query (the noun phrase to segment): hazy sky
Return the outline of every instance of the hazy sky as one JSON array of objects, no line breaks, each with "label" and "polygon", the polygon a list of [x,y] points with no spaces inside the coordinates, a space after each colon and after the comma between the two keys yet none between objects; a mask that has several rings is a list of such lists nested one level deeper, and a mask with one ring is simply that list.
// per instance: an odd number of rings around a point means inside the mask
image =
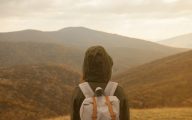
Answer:
[{"label": "hazy sky", "polygon": [[155,41],[186,33],[192,33],[192,0],[0,0],[0,32],[12,31],[26,29],[37,29],[47,31],[60,29],[64,27],[75,26],[81,26],[88,27],[94,29],[123,35],[151,40]]}]

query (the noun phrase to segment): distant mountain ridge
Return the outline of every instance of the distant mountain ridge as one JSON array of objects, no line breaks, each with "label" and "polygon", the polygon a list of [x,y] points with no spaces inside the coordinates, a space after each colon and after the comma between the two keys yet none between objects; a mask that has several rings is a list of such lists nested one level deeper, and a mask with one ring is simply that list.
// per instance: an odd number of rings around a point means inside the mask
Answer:
[{"label": "distant mountain ridge", "polygon": [[168,39],[160,41],[158,42],[161,44],[162,44],[174,47],[183,48],[192,48],[192,33],[188,33],[190,34],[186,34],[178,36]]},{"label": "distant mountain ridge", "polygon": [[[38,54],[38,59],[42,59],[46,60],[46,59],[50,62],[49,52],[54,53],[51,45],[56,46],[55,44],[59,44],[60,46],[64,46],[63,49],[67,47],[71,50],[67,50],[70,54],[63,52],[62,54],[61,49],[56,51],[58,52],[57,54],[55,50],[55,59],[52,53],[52,62],[64,60],[65,61],[71,61],[71,65],[75,63],[80,71],[81,67],[84,53],[87,48],[94,45],[101,45],[105,47],[114,60],[114,72],[122,71],[125,69],[129,68],[160,58],[174,54],[184,51],[184,49],[173,48],[147,41],[134,38],[131,38],[119,35],[102,32],[82,27],[70,27],[55,31],[47,31],[49,32],[34,30],[28,30],[18,31],[14,32],[0,33],[0,39],[1,45],[0,49],[3,48],[0,52],[6,52],[4,53],[0,53],[0,57],[5,59],[3,61],[10,61],[4,58],[5,53],[8,57],[10,52],[7,51],[2,42],[15,42],[9,44],[15,44],[22,46],[16,48],[12,45],[13,48],[8,49],[20,49],[20,51],[23,51],[23,57],[25,53],[27,55],[33,54],[31,58],[33,61],[33,57],[35,57],[35,53]],[[36,50],[32,53],[34,44],[41,44],[43,47],[43,44],[47,44],[50,48],[48,47],[44,49],[37,45],[40,52],[35,52]],[[22,41],[28,44],[28,50],[24,49],[22,45]],[[22,59],[21,65],[23,63],[32,63],[27,59],[19,58]],[[66,57],[66,60],[58,56],[66,56],[63,54],[68,54],[71,58]],[[47,54],[40,55],[41,51],[45,51],[43,52]],[[22,55],[18,55],[15,52],[16,57]],[[76,60],[76,63],[72,62]],[[19,51],[17,50],[11,50],[14,51]],[[44,52],[47,50],[48,52]],[[80,57],[74,57],[79,56]],[[12,57],[14,60],[13,56]]]}]

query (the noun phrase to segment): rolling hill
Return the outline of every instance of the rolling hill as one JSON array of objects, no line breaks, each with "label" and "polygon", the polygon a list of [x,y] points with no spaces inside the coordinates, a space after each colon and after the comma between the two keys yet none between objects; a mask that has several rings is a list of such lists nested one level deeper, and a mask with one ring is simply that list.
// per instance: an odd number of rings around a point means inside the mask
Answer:
[{"label": "rolling hill", "polygon": [[79,49],[62,45],[54,44],[50,43],[30,42],[0,42],[0,66],[12,66],[16,65],[33,64],[42,64],[46,63],[59,64],[67,64],[75,69],[77,69],[79,70],[81,66],[80,65],[79,63],[81,63],[83,58],[83,52]]},{"label": "rolling hill", "polygon": [[146,64],[133,68],[114,77],[114,81],[115,80],[119,81],[126,91],[126,93],[129,97],[130,106],[132,107],[139,108],[162,107],[192,107],[192,73],[191,75],[192,67],[192,51],[188,51],[190,52],[186,52],[171,56],[151,62],[151,63]]},{"label": "rolling hill", "polygon": [[181,48],[192,48],[192,33],[188,34],[186,34],[179,36],[178,36],[168,39],[160,41],[158,42],[161,44],[162,44],[174,47]]},{"label": "rolling hill", "polygon": [[[62,61],[67,64],[70,62],[72,63],[70,65],[76,64],[74,66],[80,70],[81,68],[84,53],[87,48],[93,45],[102,45],[107,49],[114,60],[114,73],[117,73],[129,68],[157,59],[174,54],[184,51],[186,49],[179,49],[165,46],[155,43],[147,41],[134,38],[131,38],[114,34],[107,33],[89,29],[82,27],[70,27],[66,28],[56,31],[49,31],[49,32],[33,30],[27,30],[12,32],[4,33],[0,33],[0,43],[1,41],[0,50],[0,55],[1,61],[4,61],[0,65],[13,64],[13,65],[29,63],[36,63],[37,57],[39,60],[39,62],[50,62],[54,63],[59,61],[59,63]],[[67,56],[64,60],[62,56]],[[63,52],[62,48],[67,50]],[[55,44],[61,45],[56,47]],[[8,43],[12,44],[9,47]],[[64,46],[63,48],[60,46]]]},{"label": "rolling hill", "polygon": [[39,65],[22,65],[11,67],[1,67],[0,70],[0,119],[3,120],[37,120],[42,118],[46,118],[59,116],[64,115],[69,112],[69,105],[71,97],[71,93],[75,86],[79,81],[80,77],[79,73],[78,73],[64,65],[57,65],[45,64]]}]

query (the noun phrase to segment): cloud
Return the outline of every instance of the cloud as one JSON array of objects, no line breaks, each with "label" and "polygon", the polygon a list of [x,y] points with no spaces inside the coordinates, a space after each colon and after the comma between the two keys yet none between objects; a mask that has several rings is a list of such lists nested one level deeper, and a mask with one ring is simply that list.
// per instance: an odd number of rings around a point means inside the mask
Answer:
[{"label": "cloud", "polygon": [[[0,17],[5,16],[21,16],[19,17],[40,14],[48,14],[52,15],[53,13],[58,14],[64,13],[65,14],[69,13],[75,14],[73,13],[80,14],[139,14],[162,13],[176,14],[177,13],[188,13],[192,11],[192,1],[190,0],[137,0],[123,0],[119,1],[115,0],[2,0],[0,6],[2,9],[2,11],[0,11],[1,15]],[[163,15],[161,14],[157,14],[161,16]]]},{"label": "cloud", "polygon": [[[149,39],[160,39],[172,36],[184,32],[188,32],[192,31],[192,26],[190,21],[192,20],[192,0],[119,0],[121,1],[115,0],[1,0],[0,9],[1,7],[0,16],[0,23],[1,27],[0,31],[9,31],[30,28],[48,30],[58,29],[67,26],[85,26],[100,30],[142,38]],[[178,29],[182,27],[182,31]]]}]

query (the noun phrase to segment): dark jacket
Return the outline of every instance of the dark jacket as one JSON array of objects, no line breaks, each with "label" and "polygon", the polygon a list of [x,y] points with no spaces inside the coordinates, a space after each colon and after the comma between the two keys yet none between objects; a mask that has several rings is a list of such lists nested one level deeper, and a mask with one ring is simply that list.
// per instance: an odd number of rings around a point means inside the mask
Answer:
[{"label": "dark jacket", "polygon": [[[107,53],[103,47],[99,46],[94,46],[90,48],[86,51],[86,52],[83,65],[83,81],[84,81],[88,82],[93,90],[93,92],[96,88],[97,87],[102,87],[104,90],[106,86],[111,77],[113,62],[111,58]],[[82,103],[85,98],[85,97],[79,87],[76,87],[73,94],[72,98],[71,113],[71,120],[80,120],[80,108]],[[123,87],[118,86],[114,94],[120,101],[120,120],[130,120],[129,108],[128,106],[127,99],[122,88]]]}]

